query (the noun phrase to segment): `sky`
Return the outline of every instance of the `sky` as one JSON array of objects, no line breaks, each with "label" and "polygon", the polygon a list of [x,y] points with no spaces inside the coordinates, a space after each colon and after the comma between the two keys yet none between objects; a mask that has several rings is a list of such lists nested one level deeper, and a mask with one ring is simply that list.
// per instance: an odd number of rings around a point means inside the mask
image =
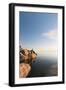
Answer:
[{"label": "sky", "polygon": [[20,35],[19,40],[19,42],[22,47],[22,48],[26,48],[33,49],[37,52],[45,53],[44,52],[46,53],[47,51],[49,54],[53,52],[55,52],[53,53],[57,52],[57,40],[58,34],[57,36],[58,32],[57,34],[58,28],[58,17],[57,13],[47,13],[43,12],[45,13],[30,12],[20,12],[19,15],[19,28],[20,30],[19,35],[20,33],[19,37]]}]

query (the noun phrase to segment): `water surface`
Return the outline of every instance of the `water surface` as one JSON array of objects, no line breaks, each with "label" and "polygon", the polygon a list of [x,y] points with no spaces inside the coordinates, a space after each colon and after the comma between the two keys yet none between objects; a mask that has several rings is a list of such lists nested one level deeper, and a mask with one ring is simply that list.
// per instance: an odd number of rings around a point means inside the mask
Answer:
[{"label": "water surface", "polygon": [[58,72],[57,58],[53,57],[55,58],[51,57],[46,57],[40,56],[36,58],[35,62],[32,63],[32,67],[28,77],[44,77],[53,76],[57,76]]}]

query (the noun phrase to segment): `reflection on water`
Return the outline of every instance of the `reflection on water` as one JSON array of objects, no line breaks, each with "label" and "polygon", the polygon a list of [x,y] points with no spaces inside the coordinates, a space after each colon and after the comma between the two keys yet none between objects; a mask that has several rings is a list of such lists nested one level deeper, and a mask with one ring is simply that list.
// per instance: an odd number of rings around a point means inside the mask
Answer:
[{"label": "reflection on water", "polygon": [[57,58],[52,58],[40,56],[36,58],[38,59],[35,60],[35,62],[33,62],[31,66],[32,66],[31,69],[31,70],[28,77],[40,77],[53,76],[57,76],[58,72],[58,67],[57,60],[58,62]]}]

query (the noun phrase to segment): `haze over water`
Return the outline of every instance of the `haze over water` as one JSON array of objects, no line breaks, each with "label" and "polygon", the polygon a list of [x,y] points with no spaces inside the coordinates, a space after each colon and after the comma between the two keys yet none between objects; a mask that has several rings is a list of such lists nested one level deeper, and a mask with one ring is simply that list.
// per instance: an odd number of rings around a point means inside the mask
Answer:
[{"label": "haze over water", "polygon": [[32,68],[30,73],[28,77],[42,77],[53,76],[57,76],[58,72],[58,62],[57,57],[51,57],[53,56],[49,57],[51,56],[46,57],[48,56],[43,56],[38,54],[38,55],[35,61],[32,65]]}]

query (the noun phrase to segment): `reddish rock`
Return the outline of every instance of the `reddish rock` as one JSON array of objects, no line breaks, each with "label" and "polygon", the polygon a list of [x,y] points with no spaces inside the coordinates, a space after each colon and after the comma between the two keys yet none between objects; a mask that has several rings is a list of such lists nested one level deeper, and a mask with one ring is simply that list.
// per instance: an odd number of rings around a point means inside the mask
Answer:
[{"label": "reddish rock", "polygon": [[27,77],[31,69],[31,66],[29,64],[23,63],[21,65],[20,63],[19,70],[19,76],[20,78],[24,78]]}]

